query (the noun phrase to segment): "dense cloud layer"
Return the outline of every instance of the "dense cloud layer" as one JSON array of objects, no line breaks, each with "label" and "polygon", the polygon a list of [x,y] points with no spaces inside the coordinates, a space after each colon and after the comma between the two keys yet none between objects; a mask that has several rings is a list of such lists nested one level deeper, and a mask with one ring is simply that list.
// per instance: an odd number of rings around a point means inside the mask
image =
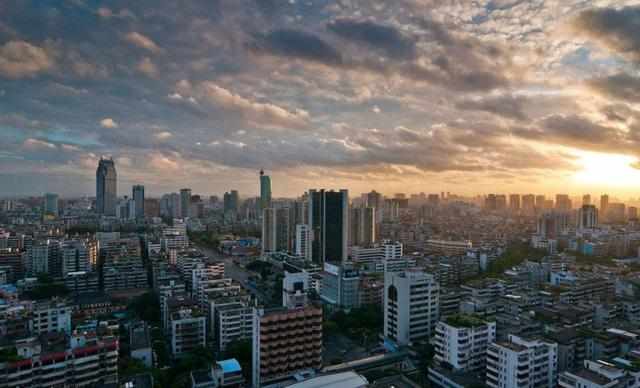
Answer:
[{"label": "dense cloud layer", "polygon": [[105,154],[115,157],[124,186],[142,181],[152,193],[189,185],[200,191],[222,191],[233,187],[250,194],[255,191],[255,171],[263,167],[275,172],[277,195],[295,195],[312,185],[400,190],[438,187],[467,192],[503,184],[516,190],[533,189],[531,182],[565,178],[579,168],[575,156],[584,151],[638,156],[640,80],[637,76],[640,53],[639,7],[627,6],[631,1],[598,1],[599,8],[582,0],[519,1],[345,0],[332,1],[246,0],[200,0],[184,2],[157,0],[89,2],[85,0],[49,2],[10,0],[0,3],[0,179],[12,183],[4,194],[54,190],[91,194],[96,159]]}]

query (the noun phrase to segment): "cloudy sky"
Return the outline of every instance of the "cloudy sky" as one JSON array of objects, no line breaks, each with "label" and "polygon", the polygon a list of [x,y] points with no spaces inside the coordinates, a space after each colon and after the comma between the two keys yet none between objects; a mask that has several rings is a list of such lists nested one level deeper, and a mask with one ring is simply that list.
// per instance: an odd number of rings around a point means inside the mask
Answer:
[{"label": "cloudy sky", "polygon": [[203,195],[238,188],[242,195],[256,195],[258,169],[271,173],[276,196],[294,196],[311,187],[348,188],[357,193],[374,188],[385,193],[450,191],[459,193],[518,192],[609,193],[626,196],[640,194],[640,1],[620,0],[140,0],[69,0],[65,1],[0,0],[0,196],[54,191],[66,195],[95,194],[95,168],[101,155],[115,158],[121,195],[128,192],[132,184],[143,183],[153,195],[188,187]]}]

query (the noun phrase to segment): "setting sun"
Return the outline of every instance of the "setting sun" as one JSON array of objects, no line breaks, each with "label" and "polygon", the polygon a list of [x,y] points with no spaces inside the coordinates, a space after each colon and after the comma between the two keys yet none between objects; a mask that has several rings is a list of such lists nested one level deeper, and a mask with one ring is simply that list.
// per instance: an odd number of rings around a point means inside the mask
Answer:
[{"label": "setting sun", "polygon": [[628,187],[640,183],[640,170],[632,166],[636,163],[638,163],[638,159],[634,157],[623,155],[608,154],[584,152],[580,152],[577,164],[583,168],[574,175],[575,181],[582,184],[597,185],[601,185],[613,187]]}]

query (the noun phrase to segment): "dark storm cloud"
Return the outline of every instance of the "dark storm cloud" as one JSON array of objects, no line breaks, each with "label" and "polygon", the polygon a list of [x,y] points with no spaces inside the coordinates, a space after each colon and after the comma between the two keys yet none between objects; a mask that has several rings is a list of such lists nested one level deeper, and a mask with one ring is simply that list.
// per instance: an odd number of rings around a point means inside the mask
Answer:
[{"label": "dark storm cloud", "polygon": [[311,33],[297,30],[285,29],[281,29],[272,31],[264,35],[258,36],[256,40],[248,45],[249,49],[260,54],[264,52],[287,57],[294,57],[311,60],[330,65],[339,65],[343,62],[341,53],[328,43],[319,37]]},{"label": "dark storm cloud", "polygon": [[635,103],[640,102],[640,78],[623,73],[601,78],[596,78],[591,80],[586,84],[596,91],[606,96]]},{"label": "dark storm cloud", "polygon": [[587,118],[574,114],[569,115],[553,115],[538,121],[531,127],[517,127],[512,129],[512,135],[525,139],[599,152],[638,154],[638,144],[624,132],[612,127],[593,122]]},{"label": "dark storm cloud", "polygon": [[456,103],[456,108],[464,110],[472,110],[489,112],[499,116],[517,120],[526,120],[527,116],[524,111],[526,105],[528,101],[526,98],[512,95],[504,95],[497,97],[488,97],[480,99],[470,99],[462,100]]},{"label": "dark storm cloud", "polygon": [[640,62],[640,7],[635,6],[617,9],[611,8],[599,8],[587,10],[581,13],[576,19],[574,23],[577,29],[586,35],[594,39],[612,51],[628,58],[636,62]]},{"label": "dark storm cloud", "polygon": [[328,24],[327,28],[334,33],[345,39],[363,43],[383,51],[390,57],[411,59],[416,56],[415,40],[401,32],[396,28],[388,25],[384,25],[369,21],[361,21],[349,19],[338,19]]}]

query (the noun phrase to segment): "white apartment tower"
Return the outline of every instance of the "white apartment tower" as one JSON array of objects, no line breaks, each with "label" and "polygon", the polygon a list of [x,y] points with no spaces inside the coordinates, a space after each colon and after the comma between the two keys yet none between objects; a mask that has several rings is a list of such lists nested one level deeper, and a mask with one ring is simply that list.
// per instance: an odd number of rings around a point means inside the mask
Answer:
[{"label": "white apartment tower", "polygon": [[295,252],[296,256],[303,256],[305,259],[310,260],[312,259],[311,252],[310,229],[309,225],[305,224],[296,225]]},{"label": "white apartment tower", "polygon": [[473,371],[484,370],[486,363],[486,354],[488,345],[494,342],[496,338],[496,323],[488,321],[474,316],[464,315],[454,315],[449,317],[444,321],[439,321],[436,327],[435,342],[435,359],[440,363],[447,363],[457,371]]},{"label": "white apartment tower", "polygon": [[407,271],[385,274],[384,307],[384,335],[399,345],[405,345],[428,340],[434,330],[438,320],[439,306],[439,285],[432,275],[421,271]]},{"label": "white apartment tower", "polygon": [[487,352],[486,385],[491,388],[520,388],[529,387],[552,388],[556,386],[557,376],[557,357],[558,349],[557,344],[538,340],[527,340],[511,334],[508,342],[502,342],[489,345]]}]

